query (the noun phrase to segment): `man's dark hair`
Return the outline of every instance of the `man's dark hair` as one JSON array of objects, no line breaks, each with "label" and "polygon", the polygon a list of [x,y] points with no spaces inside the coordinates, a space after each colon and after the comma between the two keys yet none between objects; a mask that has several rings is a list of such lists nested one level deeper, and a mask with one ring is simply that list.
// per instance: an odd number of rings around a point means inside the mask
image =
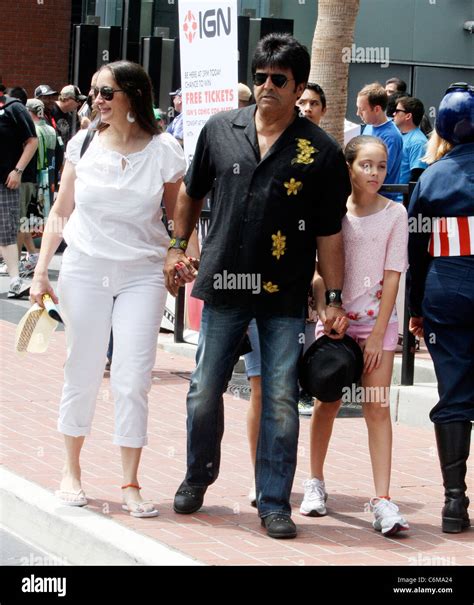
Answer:
[{"label": "man's dark hair", "polygon": [[418,127],[421,123],[424,113],[424,106],[421,100],[418,99],[418,98],[406,96],[402,96],[397,100],[397,104],[400,104],[404,110],[412,114],[412,119],[414,124]]},{"label": "man's dark hair", "polygon": [[392,118],[393,118],[395,109],[399,99],[407,95],[403,94],[405,93],[396,92],[389,96],[388,95],[388,100],[387,104],[386,113],[387,117]]},{"label": "man's dark hair", "polygon": [[402,93],[406,93],[407,89],[407,85],[404,81],[397,77],[393,77],[393,78],[388,79],[385,84],[386,85],[391,84],[395,84],[397,88],[397,92]]},{"label": "man's dark hair", "polygon": [[[125,60],[121,60],[104,65],[101,70],[106,69],[110,71],[119,88],[123,90],[129,99],[131,106],[131,110],[141,128],[152,135],[160,134],[160,130],[156,122],[153,111],[153,96],[151,80],[147,73],[141,65]],[[107,126],[103,125],[100,129]]]},{"label": "man's dark hair", "polygon": [[255,73],[257,69],[271,68],[290,69],[295,80],[295,87],[302,83],[307,83],[309,75],[311,62],[309,53],[305,47],[289,34],[275,33],[271,33],[261,39],[257,45],[252,62],[252,73]]},{"label": "man's dark hair", "polygon": [[17,99],[21,101],[22,104],[26,106],[27,101],[28,97],[27,93],[25,89],[21,87],[14,87],[10,89],[9,96]]},{"label": "man's dark hair", "polygon": [[4,84],[0,84],[0,93],[5,93],[6,91],[6,86]]},{"label": "man's dark hair", "polygon": [[322,108],[326,110],[326,97],[323,89],[318,84],[314,83],[308,83],[306,86],[306,90],[310,90],[319,95],[321,102]]}]

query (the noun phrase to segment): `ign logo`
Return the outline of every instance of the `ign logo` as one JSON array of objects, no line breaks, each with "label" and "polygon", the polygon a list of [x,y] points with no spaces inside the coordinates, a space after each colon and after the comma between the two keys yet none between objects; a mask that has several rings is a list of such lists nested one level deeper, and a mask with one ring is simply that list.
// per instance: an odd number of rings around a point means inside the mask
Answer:
[{"label": "ign logo", "polygon": [[187,40],[192,43],[197,33],[198,25],[195,16],[190,9],[186,14],[183,27],[184,34]]},{"label": "ign logo", "polygon": [[204,37],[209,38],[220,37],[223,30],[226,36],[230,35],[231,29],[231,9],[227,7],[227,17],[223,9],[212,9],[200,12],[198,21],[191,10],[186,13],[183,25],[184,36],[192,44],[198,32],[200,40]]}]

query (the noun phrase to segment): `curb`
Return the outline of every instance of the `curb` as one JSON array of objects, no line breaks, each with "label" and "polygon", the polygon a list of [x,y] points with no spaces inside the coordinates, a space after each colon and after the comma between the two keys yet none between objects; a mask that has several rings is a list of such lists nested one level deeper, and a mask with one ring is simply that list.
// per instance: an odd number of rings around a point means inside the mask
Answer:
[{"label": "curb", "polygon": [[429,414],[432,408],[438,403],[439,399],[437,383],[421,383],[411,386],[393,386],[391,390],[391,413],[393,421],[399,423],[410,426],[424,428],[432,428],[433,425],[430,419]]},{"label": "curb", "polygon": [[98,514],[84,508],[61,506],[52,493],[38,485],[33,483],[4,468],[0,468],[0,521],[4,527],[20,536],[25,536],[31,543],[40,545],[42,550],[53,553],[55,558],[61,559],[60,563],[70,565],[124,565],[199,566],[203,564],[148,537],[142,535]]}]

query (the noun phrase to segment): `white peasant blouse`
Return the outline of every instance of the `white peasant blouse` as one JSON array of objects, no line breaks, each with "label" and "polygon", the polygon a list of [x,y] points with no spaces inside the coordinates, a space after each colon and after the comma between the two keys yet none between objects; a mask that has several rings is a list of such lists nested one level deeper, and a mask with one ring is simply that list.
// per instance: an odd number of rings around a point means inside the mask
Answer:
[{"label": "white peasant blouse", "polygon": [[63,237],[69,246],[84,254],[98,258],[120,261],[132,261],[147,258],[155,262],[162,260],[166,257],[169,238],[162,220],[161,204],[165,183],[175,183],[184,175],[186,166],[183,150],[175,138],[166,133],[155,135],[143,150],[125,156],[116,151],[109,150],[102,145],[100,133],[95,135],[85,153],[80,157],[81,150],[87,130],[81,130],[68,144],[65,157],[75,166],[76,175],[75,186],[75,207],[63,231]]}]

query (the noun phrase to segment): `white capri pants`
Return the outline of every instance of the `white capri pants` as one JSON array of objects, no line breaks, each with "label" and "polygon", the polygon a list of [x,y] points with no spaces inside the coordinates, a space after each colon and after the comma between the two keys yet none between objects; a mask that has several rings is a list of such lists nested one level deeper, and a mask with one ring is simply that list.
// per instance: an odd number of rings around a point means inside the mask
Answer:
[{"label": "white capri pants", "polygon": [[140,448],[147,444],[148,393],[152,382],[151,375],[156,356],[157,340],[167,294],[165,290],[162,260],[157,262],[146,259],[138,261],[116,261],[93,258],[68,247],[64,253],[58,284],[60,308],[66,327],[67,359],[65,366],[65,379],[59,411],[58,430],[63,434],[76,437],[90,434],[98,393],[103,377],[107,349],[112,327],[114,344],[111,372],[111,387],[115,403],[115,429],[113,443],[123,447]]}]

